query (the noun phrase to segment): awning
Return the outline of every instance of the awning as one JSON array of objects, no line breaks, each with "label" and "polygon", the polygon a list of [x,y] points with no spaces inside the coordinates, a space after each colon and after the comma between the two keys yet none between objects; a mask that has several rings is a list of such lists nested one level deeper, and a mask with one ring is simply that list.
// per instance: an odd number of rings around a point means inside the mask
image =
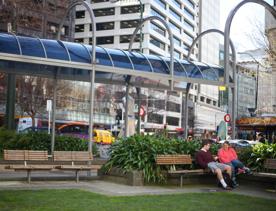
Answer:
[{"label": "awning", "polygon": [[[89,73],[92,68],[91,61],[92,46],[76,43],[55,40],[51,40],[28,37],[18,36],[12,34],[0,33],[0,72],[20,74],[53,78],[54,77],[65,80],[90,81]],[[160,89],[169,89],[170,72],[169,67],[170,59],[165,57],[143,54],[136,52],[131,52],[115,49],[103,48],[96,46],[96,82],[101,83],[119,84],[124,85],[127,76],[132,76],[129,84],[139,87],[146,87]],[[182,90],[186,88],[187,82],[214,85],[223,85],[223,68],[215,65],[209,65],[204,63],[181,60],[174,59],[174,90]]]}]

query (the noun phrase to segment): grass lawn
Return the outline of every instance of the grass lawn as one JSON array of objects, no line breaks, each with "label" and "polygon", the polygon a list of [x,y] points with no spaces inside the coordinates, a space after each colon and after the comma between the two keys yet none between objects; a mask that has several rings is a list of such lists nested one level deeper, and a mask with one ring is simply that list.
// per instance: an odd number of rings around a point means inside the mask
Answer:
[{"label": "grass lawn", "polygon": [[0,191],[0,211],[13,210],[29,210],[33,211],[40,210],[58,211],[63,210],[75,210],[79,211],[92,210],[157,210],[186,210],[210,210],[214,211],[216,210],[223,211],[227,210],[236,211],[244,210],[257,211],[259,210],[264,211],[268,210],[275,211],[276,209],[276,201],[233,194],[231,193],[201,193],[169,195],[154,195],[140,196],[118,197],[110,197],[97,194],[82,190],[19,190],[15,191]]}]

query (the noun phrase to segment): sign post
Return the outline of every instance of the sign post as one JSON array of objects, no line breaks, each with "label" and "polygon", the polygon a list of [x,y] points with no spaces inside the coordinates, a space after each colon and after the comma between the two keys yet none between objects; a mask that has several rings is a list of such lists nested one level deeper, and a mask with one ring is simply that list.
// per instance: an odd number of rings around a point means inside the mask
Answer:
[{"label": "sign post", "polygon": [[227,140],[228,134],[228,123],[231,122],[231,118],[230,114],[226,114],[224,117],[224,121],[226,122],[226,139],[224,140]]},{"label": "sign post", "polygon": [[51,118],[52,104],[52,100],[47,100],[47,104],[46,109],[48,112],[48,134],[50,134],[50,127],[51,129],[50,122]]}]

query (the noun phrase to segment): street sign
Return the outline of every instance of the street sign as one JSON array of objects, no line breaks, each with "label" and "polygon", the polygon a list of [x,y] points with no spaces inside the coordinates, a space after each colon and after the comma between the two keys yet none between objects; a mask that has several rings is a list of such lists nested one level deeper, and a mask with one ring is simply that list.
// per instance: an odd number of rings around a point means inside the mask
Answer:
[{"label": "street sign", "polygon": [[141,105],[139,113],[140,116],[144,116],[145,114],[145,110]]},{"label": "street sign", "polygon": [[228,123],[231,121],[231,117],[230,114],[226,114],[224,117],[224,121]]},{"label": "street sign", "polygon": [[47,104],[46,109],[49,113],[52,109],[52,100],[47,100]]}]

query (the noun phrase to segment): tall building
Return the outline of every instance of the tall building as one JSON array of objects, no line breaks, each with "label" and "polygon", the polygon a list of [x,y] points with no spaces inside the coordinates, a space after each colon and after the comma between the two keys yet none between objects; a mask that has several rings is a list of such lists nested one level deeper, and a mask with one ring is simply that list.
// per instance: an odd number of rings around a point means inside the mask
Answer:
[{"label": "tall building", "polygon": [[[168,24],[173,34],[174,49],[174,57],[178,59],[183,59],[187,56],[189,48],[198,32],[198,0],[129,0],[114,1],[102,0],[92,0],[87,3],[91,3],[96,19],[96,42],[98,46],[110,48],[116,48],[126,50],[128,49],[130,39],[137,25],[142,17],[157,16],[165,20]],[[181,127],[182,93],[153,90],[146,89],[142,89],[142,96],[146,99],[143,105],[146,109],[146,116],[143,118],[144,122],[142,125],[146,130],[157,129],[162,129],[166,123],[169,130],[174,130]],[[162,23],[156,21],[152,21],[145,24],[142,31],[143,38],[142,43],[142,52],[146,54],[169,56],[170,45],[168,33]],[[75,32],[75,41],[88,44],[92,44],[91,21],[87,11],[82,6],[78,6],[76,11]],[[139,51],[140,47],[140,35],[138,34],[133,45],[134,50]],[[199,55],[197,46],[193,52],[192,58],[195,59]],[[144,5],[140,9],[140,3]]]},{"label": "tall building", "polygon": [[[0,31],[12,32],[18,34],[36,37],[43,38],[55,39],[57,34],[58,27],[61,20],[64,16],[69,1],[65,0],[6,0],[0,2]],[[64,27],[62,31],[63,38],[67,37],[71,35],[71,26],[69,30],[69,21],[66,21]]]}]

